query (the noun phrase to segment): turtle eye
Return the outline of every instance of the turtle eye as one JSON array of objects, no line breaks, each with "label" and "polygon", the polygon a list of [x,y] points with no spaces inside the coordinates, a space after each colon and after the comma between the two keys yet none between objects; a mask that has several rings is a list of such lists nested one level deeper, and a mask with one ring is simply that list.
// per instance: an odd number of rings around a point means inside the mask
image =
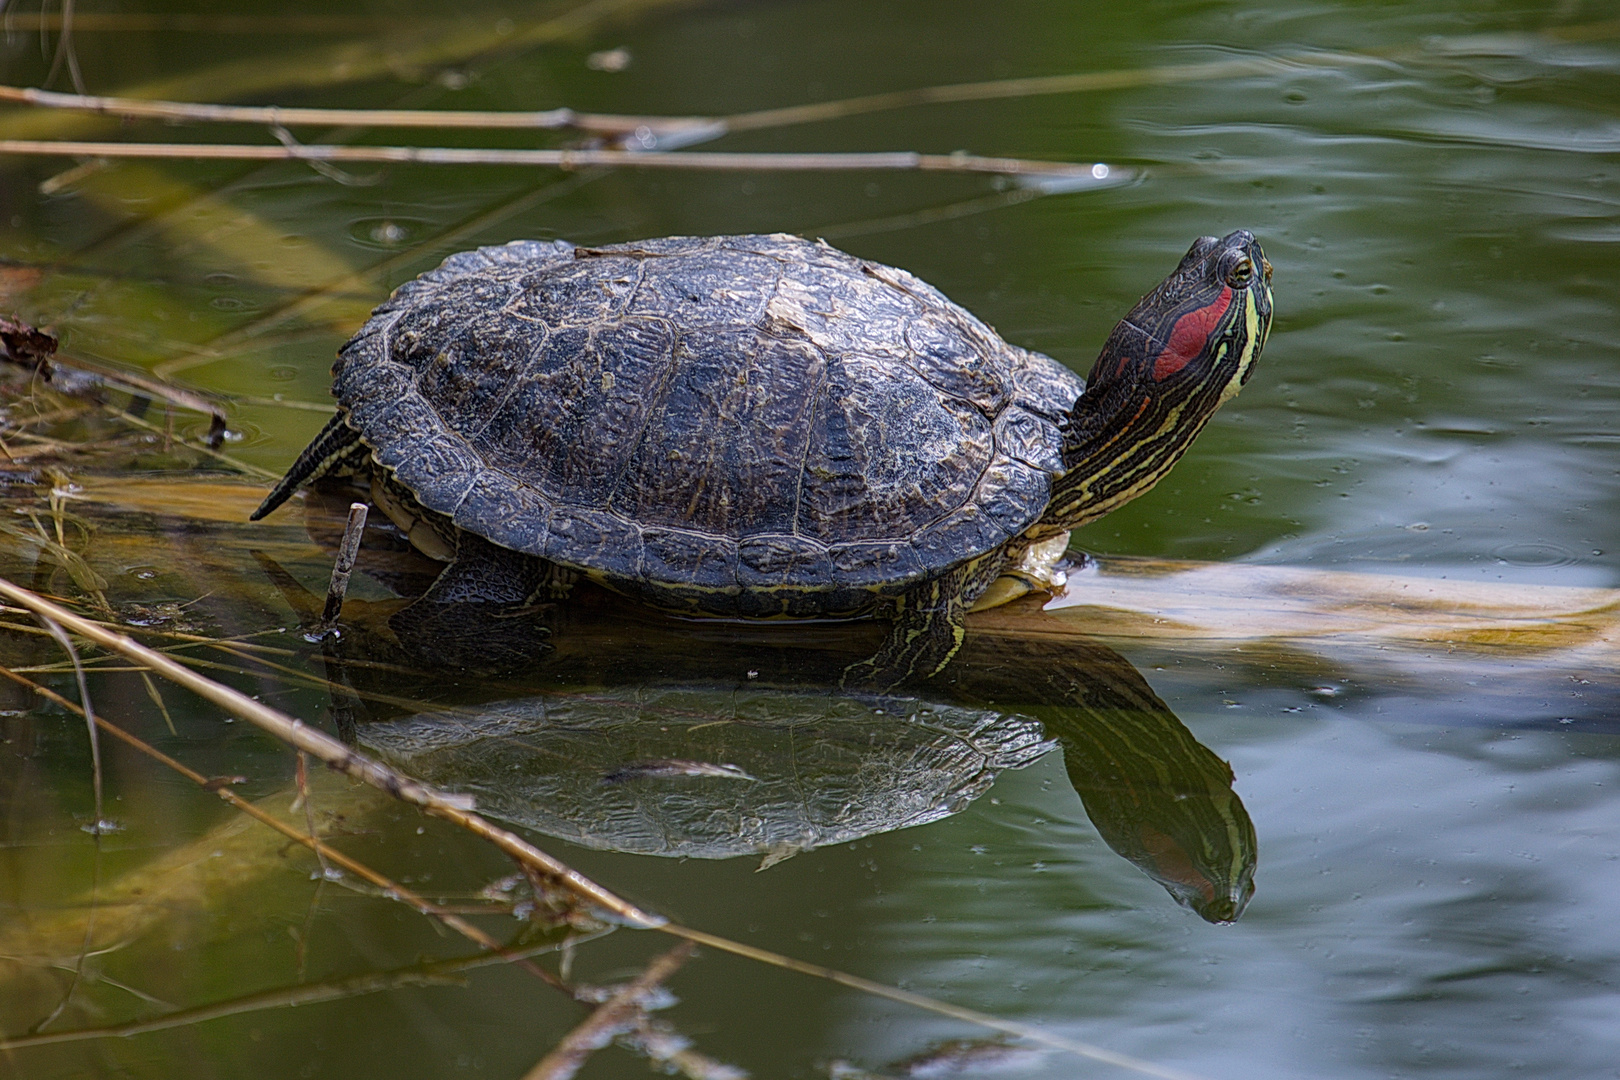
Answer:
[{"label": "turtle eye", "polygon": [[1226,274],[1226,283],[1233,288],[1244,288],[1250,284],[1254,275],[1254,266],[1252,260],[1247,257],[1243,257],[1236,262]]}]

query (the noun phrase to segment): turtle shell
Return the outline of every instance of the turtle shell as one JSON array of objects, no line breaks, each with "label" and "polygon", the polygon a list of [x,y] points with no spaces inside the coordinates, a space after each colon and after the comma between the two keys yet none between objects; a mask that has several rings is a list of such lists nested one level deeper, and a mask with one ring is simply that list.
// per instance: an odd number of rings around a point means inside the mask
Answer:
[{"label": "turtle shell", "polygon": [[339,406],[381,466],[425,508],[497,544],[582,571],[610,587],[676,610],[749,617],[846,615],[1004,544],[1039,518],[1062,466],[1059,423],[1084,384],[1051,359],[1010,346],[980,321],[911,274],[790,235],[660,239],[600,248],[527,240],[460,254],[396,291],[341,352],[333,375]]}]

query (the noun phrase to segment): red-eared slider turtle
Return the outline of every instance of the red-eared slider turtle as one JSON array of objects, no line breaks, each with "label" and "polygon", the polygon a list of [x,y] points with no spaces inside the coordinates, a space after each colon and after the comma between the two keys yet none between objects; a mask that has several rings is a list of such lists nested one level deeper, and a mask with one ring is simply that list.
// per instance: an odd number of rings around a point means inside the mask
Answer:
[{"label": "red-eared slider turtle", "polygon": [[1004,343],[989,327],[911,274],[789,235],[670,238],[596,248],[527,240],[460,254],[397,290],[341,351],[333,373],[338,412],[252,516],[260,519],[313,479],[349,473],[368,477],[374,502],[425,552],[450,563],[428,599],[517,601],[541,586],[556,596],[578,575],[667,611],[720,618],[887,619],[895,626],[876,655],[846,672],[846,683],[883,687],[939,671],[961,644],[964,616],[1004,574],[1040,581],[1050,575],[1069,532],[1148,490],[1171,468],[1216,409],[1247,381],[1271,325],[1270,267],[1250,232],[1197,239],[1175,272],[1139,302],[1110,335],[1086,385],[1050,358]]}]

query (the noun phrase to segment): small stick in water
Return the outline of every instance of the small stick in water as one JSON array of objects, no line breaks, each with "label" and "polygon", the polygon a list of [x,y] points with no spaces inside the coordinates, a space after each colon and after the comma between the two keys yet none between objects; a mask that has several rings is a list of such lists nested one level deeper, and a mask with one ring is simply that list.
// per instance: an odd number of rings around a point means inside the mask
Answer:
[{"label": "small stick in water", "polygon": [[325,634],[334,627],[342,607],[351,574],[355,565],[368,511],[367,504],[356,502],[351,504],[347,523],[337,558],[333,570],[322,618],[315,630],[320,634]]}]

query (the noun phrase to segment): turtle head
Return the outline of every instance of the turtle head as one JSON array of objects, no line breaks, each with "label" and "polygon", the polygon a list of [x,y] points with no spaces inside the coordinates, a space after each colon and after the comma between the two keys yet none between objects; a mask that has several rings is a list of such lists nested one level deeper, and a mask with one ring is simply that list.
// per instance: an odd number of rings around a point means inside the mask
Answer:
[{"label": "turtle head", "polygon": [[1218,408],[1246,383],[1268,335],[1272,315],[1271,268],[1253,234],[1241,229],[1222,238],[1204,237],[1195,241],[1175,271],[1150,292],[1115,326],[1089,376],[1087,389],[1074,406],[1065,428],[1064,457],[1067,473],[1057,481],[1047,521],[1070,529],[1094,519],[1150,489],[1172,466]]},{"label": "turtle head", "polygon": [[1239,230],[1221,239],[1205,236],[1195,241],[1175,272],[1148,293],[1114,329],[1091,373],[1090,383],[1104,389],[1118,381],[1173,395],[1178,391],[1191,395],[1213,392],[1217,400],[1210,410],[1231,396],[1247,381],[1270,328],[1272,308],[1270,284],[1272,269],[1251,232]]}]

